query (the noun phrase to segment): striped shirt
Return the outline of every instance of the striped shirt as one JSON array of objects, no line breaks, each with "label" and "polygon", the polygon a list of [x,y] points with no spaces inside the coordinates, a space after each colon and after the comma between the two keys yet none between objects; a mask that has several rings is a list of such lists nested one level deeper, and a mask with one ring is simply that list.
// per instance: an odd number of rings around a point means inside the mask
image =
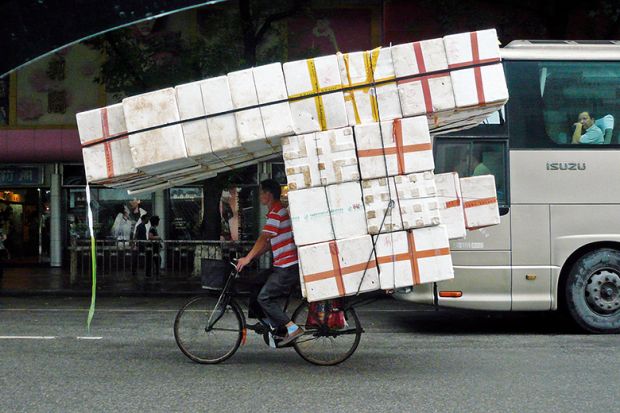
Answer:
[{"label": "striped shirt", "polygon": [[271,236],[270,242],[273,255],[273,266],[284,268],[297,264],[298,262],[297,248],[294,241],[290,217],[286,208],[282,206],[281,202],[275,201],[271,209],[266,216],[267,220],[262,232]]}]

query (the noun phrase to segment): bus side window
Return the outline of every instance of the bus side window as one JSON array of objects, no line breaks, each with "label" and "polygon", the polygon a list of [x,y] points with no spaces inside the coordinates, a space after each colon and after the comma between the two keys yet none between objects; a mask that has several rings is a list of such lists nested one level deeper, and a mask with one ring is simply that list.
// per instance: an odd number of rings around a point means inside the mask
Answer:
[{"label": "bus side window", "polygon": [[[599,149],[608,145],[618,145],[618,128],[614,124],[620,113],[620,102],[617,98],[617,92],[620,88],[620,62],[564,61],[512,61],[507,64],[507,77],[510,94],[508,109],[510,117],[510,146],[515,149],[552,148],[563,147],[569,149]],[[585,124],[576,132],[575,125],[584,111],[592,121]]]},{"label": "bus side window", "polygon": [[507,146],[505,141],[470,138],[449,138],[435,137],[435,173],[456,172],[462,177],[491,174],[495,177],[498,199],[500,207],[508,207],[508,200],[507,181],[506,177],[507,171]]}]

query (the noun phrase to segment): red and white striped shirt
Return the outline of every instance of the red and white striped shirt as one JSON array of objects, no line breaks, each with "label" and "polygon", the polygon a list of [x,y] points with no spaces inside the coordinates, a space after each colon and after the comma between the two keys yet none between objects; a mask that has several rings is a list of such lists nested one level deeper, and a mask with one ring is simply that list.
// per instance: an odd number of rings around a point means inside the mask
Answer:
[{"label": "red and white striped shirt", "polygon": [[290,217],[286,208],[283,207],[280,201],[275,201],[271,209],[266,216],[267,220],[262,232],[272,236],[270,240],[273,256],[273,266],[283,268],[288,267],[298,263],[297,248],[294,241]]}]

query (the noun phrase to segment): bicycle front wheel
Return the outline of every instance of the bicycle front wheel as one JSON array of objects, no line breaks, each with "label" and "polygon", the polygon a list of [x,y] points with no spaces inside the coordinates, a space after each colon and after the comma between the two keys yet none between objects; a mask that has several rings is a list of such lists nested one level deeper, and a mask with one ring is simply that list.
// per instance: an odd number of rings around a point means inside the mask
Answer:
[{"label": "bicycle front wheel", "polygon": [[205,296],[199,296],[191,299],[177,314],[174,325],[174,334],[177,345],[186,356],[197,363],[208,364],[216,364],[224,361],[233,355],[239,347],[243,336],[243,316],[239,306],[232,298],[226,303],[221,303],[217,297]]},{"label": "bicycle front wheel", "polygon": [[293,315],[293,322],[304,328],[304,334],[294,342],[294,349],[303,359],[313,364],[324,366],[336,365],[345,361],[354,353],[358,346],[361,338],[362,328],[356,313],[353,308],[343,309],[346,322],[342,328],[330,328],[326,325],[318,326],[307,325],[308,313],[309,308],[308,303],[304,301],[300,305],[295,311]]}]

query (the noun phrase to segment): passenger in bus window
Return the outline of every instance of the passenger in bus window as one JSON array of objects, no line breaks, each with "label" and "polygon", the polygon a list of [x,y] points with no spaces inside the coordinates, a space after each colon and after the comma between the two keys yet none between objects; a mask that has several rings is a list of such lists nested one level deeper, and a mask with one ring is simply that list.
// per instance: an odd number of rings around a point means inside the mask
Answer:
[{"label": "passenger in bus window", "polygon": [[491,170],[482,162],[482,148],[475,148],[472,152],[472,164],[474,167],[472,175],[475,176],[484,175],[488,175],[492,174]]},{"label": "passenger in bus window", "polygon": [[572,139],[572,144],[603,144],[604,142],[603,133],[599,127],[595,125],[594,116],[588,112],[583,112],[579,114],[578,121],[574,125],[575,128]]}]

